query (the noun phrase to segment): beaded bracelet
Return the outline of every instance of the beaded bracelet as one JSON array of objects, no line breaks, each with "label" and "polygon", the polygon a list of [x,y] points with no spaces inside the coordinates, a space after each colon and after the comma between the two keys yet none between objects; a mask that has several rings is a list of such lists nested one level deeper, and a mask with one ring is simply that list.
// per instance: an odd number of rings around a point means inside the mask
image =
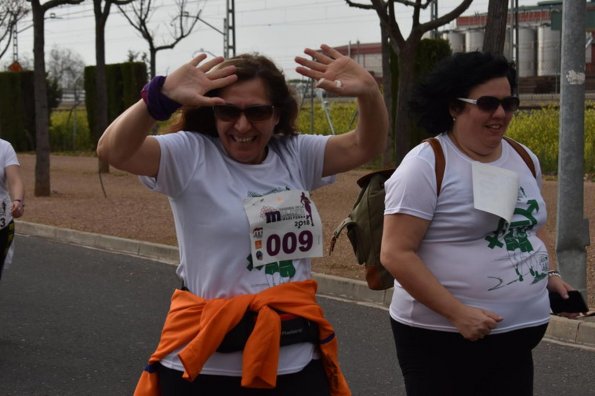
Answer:
[{"label": "beaded bracelet", "polygon": [[159,121],[163,121],[169,119],[173,113],[181,107],[181,104],[169,98],[161,92],[161,90],[165,81],[166,77],[162,76],[156,76],[141,89],[141,96],[147,107],[147,109],[152,118]]},{"label": "beaded bracelet", "polygon": [[547,274],[548,276],[548,278],[554,277],[558,277],[561,278],[561,275],[559,271],[555,270],[549,270]]}]

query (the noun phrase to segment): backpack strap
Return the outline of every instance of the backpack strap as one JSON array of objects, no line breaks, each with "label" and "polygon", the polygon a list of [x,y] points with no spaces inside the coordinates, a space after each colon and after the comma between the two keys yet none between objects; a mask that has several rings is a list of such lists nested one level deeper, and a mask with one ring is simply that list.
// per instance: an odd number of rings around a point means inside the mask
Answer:
[{"label": "backpack strap", "polygon": [[432,148],[434,152],[435,158],[435,167],[437,190],[437,198],[440,194],[441,188],[445,170],[445,158],[443,150],[441,145],[437,138],[433,137],[423,140],[428,143],[429,143]]},{"label": "backpack strap", "polygon": [[506,140],[515,150],[520,156],[526,164],[535,178],[537,177],[535,165],[532,159],[529,154],[521,144],[514,140],[504,135],[504,140]]},{"label": "backpack strap", "polygon": [[[433,150],[435,155],[435,167],[437,187],[437,195],[439,197],[445,170],[445,156],[441,145],[437,138],[433,137],[423,140],[428,143],[429,143]],[[504,135],[504,140],[506,140],[520,156],[526,164],[534,177],[537,177],[535,165],[527,150],[518,142]]]},{"label": "backpack strap", "polygon": [[329,256],[331,255],[334,249],[337,240],[341,233],[344,228],[351,224],[356,223],[350,217],[346,217],[336,228],[333,233],[333,235],[330,242],[329,249]]}]

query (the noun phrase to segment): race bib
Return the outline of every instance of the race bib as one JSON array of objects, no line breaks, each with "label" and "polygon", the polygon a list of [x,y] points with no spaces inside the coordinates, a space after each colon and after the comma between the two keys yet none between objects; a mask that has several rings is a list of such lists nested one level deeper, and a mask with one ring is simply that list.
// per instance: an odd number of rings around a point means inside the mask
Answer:
[{"label": "race bib", "polygon": [[307,191],[291,190],[271,194],[260,197],[248,198],[244,203],[245,210],[250,224],[250,236],[252,257],[256,266],[278,261],[317,257],[322,257],[323,253],[322,238],[322,227],[319,214]]},{"label": "race bib", "polygon": [[6,200],[0,201],[0,229],[1,229],[7,226],[8,224],[13,219],[11,211],[12,204],[9,198],[4,199]]}]

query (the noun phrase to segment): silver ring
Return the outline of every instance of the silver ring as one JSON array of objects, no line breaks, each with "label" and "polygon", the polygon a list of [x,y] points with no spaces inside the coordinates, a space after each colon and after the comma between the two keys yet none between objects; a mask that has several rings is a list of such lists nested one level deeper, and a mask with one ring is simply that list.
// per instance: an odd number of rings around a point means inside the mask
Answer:
[{"label": "silver ring", "polygon": [[343,86],[343,84],[341,80],[335,80],[335,86],[338,88],[342,88]]}]

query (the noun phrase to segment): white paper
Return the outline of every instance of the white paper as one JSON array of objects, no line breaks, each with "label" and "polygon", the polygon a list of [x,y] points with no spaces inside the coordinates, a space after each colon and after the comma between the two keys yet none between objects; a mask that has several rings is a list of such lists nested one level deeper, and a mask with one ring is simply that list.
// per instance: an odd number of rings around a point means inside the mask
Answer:
[{"label": "white paper", "polygon": [[502,218],[510,223],[516,206],[519,187],[519,177],[516,172],[475,161],[472,164],[474,207],[479,210],[494,214]]}]

